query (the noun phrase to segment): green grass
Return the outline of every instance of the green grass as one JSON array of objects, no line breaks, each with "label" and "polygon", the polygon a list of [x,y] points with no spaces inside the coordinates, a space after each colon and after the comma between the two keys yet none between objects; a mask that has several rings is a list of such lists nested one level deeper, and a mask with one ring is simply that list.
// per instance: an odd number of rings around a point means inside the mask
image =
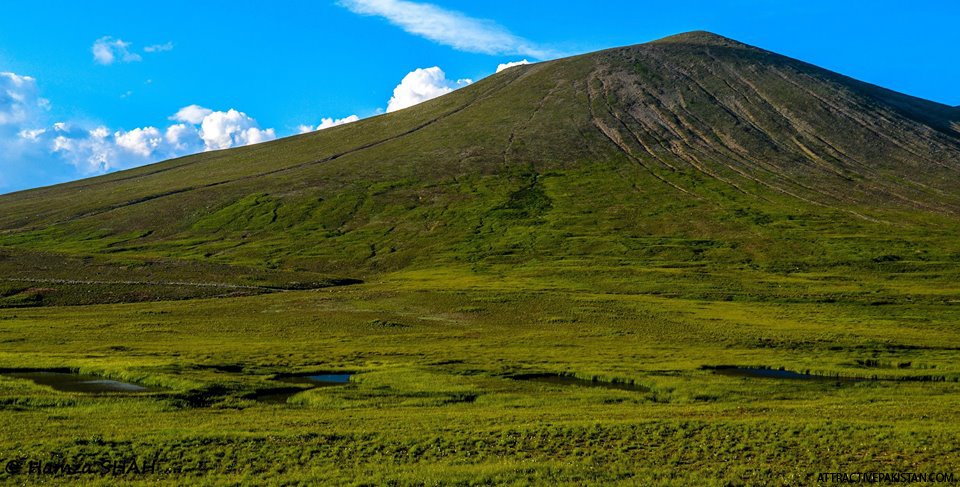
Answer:
[{"label": "green grass", "polygon": [[[228,299],[194,300],[187,307],[174,302],[1,310],[4,346],[0,367],[66,367],[160,387],[163,391],[130,396],[93,396],[61,392],[0,376],[0,423],[5,434],[0,449],[30,457],[93,455],[160,455],[165,469],[183,469],[143,476],[129,475],[127,480],[220,483],[324,482],[329,483],[672,483],[676,484],[809,483],[816,472],[863,469],[870,471],[950,471],[960,464],[958,416],[960,335],[952,324],[960,318],[960,308],[952,304],[768,303],[669,298],[549,287],[538,281],[484,279],[468,274],[428,280],[421,274],[375,284]],[[832,374],[881,377],[938,376],[946,382],[859,382],[783,381],[719,376],[701,367],[725,364],[780,367]],[[243,399],[255,391],[283,385],[269,380],[276,374],[327,370],[358,371],[348,386],[314,389],[295,395],[283,406]],[[585,388],[512,380],[511,375],[542,372],[640,384],[649,392]],[[212,470],[196,470],[202,461]]]}]

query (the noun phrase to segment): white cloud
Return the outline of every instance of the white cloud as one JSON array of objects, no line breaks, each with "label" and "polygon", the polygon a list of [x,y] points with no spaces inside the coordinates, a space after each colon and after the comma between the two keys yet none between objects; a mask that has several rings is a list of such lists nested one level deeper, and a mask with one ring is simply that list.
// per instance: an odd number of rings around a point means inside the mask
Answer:
[{"label": "white cloud", "polygon": [[194,104],[183,107],[168,119],[176,121],[184,122],[196,125],[201,123],[205,117],[213,112],[213,110]]},{"label": "white cloud", "polygon": [[356,115],[351,115],[346,117],[338,119],[330,118],[322,118],[320,124],[315,127],[308,125],[301,125],[297,128],[300,134],[306,133],[318,130],[322,130],[336,126],[351,123],[361,119]]},{"label": "white cloud", "polygon": [[336,126],[350,123],[358,121],[359,117],[356,115],[351,115],[340,119],[326,118],[321,118],[321,123],[317,126],[317,130],[321,130],[332,127]]},{"label": "white cloud", "polygon": [[0,72],[0,126],[20,124],[34,120],[42,110],[49,109],[49,102],[38,96],[38,90],[35,79],[29,76],[23,76],[10,72]]},{"label": "white cloud", "polygon": [[95,41],[92,47],[92,52],[94,57],[94,61],[100,64],[109,65],[115,62],[133,62],[142,60],[140,55],[129,50],[131,43],[119,39],[115,39],[109,36],[105,36]]},{"label": "white cloud", "polygon": [[406,108],[451,92],[455,89],[471,84],[473,80],[463,79],[452,82],[446,79],[445,74],[439,67],[419,68],[407,74],[393,91],[393,95],[388,103],[387,113]]},{"label": "white cloud", "polygon": [[407,32],[462,51],[490,54],[520,54],[542,59],[550,57],[551,53],[512,33],[492,21],[472,18],[458,12],[447,10],[435,5],[404,0],[341,0],[340,5],[357,14],[382,17]]},{"label": "white cloud", "polygon": [[169,144],[175,154],[185,154],[199,152],[203,149],[203,143],[199,136],[198,130],[193,126],[182,123],[167,127],[164,137],[167,144]]},{"label": "white cloud", "polygon": [[156,44],[144,47],[144,51],[148,53],[163,52],[169,51],[173,50],[174,46],[172,42],[167,42],[163,44]]},{"label": "white cloud", "polygon": [[210,113],[203,118],[200,124],[200,137],[203,141],[206,150],[215,150],[258,143],[276,138],[274,129],[261,130],[255,120],[244,113],[231,108],[227,112],[217,111]]},{"label": "white cloud", "polygon": [[522,60],[518,61],[499,64],[496,70],[497,73],[509,68],[522,65],[531,64],[526,58]]},{"label": "white cloud", "polygon": [[59,155],[66,161],[74,166],[81,175],[91,175],[108,171],[116,167],[117,163],[117,146],[109,138],[110,132],[106,127],[100,126],[83,133],[77,133],[58,131],[64,135],[58,135],[52,140],[51,152]]},{"label": "white cloud", "polygon": [[41,136],[47,132],[47,129],[43,128],[37,129],[24,129],[19,131],[18,134],[21,138],[26,139],[32,141],[36,141]]},{"label": "white cloud", "polygon": [[125,150],[144,157],[149,157],[157,150],[164,141],[164,139],[159,129],[152,127],[136,128],[129,131],[120,130],[114,133],[115,142],[118,147]]}]

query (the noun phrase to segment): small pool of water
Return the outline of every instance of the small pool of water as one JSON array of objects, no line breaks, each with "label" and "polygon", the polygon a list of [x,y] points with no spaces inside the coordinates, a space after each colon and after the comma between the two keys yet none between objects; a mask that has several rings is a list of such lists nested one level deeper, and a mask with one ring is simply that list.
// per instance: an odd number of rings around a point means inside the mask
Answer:
[{"label": "small pool of water", "polygon": [[14,378],[31,380],[37,384],[47,386],[59,391],[68,392],[93,393],[115,393],[146,392],[152,389],[141,385],[113,380],[105,379],[99,376],[62,371],[5,371],[2,375]]},{"label": "small pool of water", "polygon": [[297,384],[310,385],[316,387],[335,386],[348,384],[353,373],[340,372],[338,373],[318,373],[291,375],[283,375],[275,377],[273,380],[291,384]]},{"label": "small pool of water", "polygon": [[294,388],[288,387],[286,388],[276,388],[259,390],[252,394],[246,396],[246,398],[269,404],[285,404],[289,398],[296,394],[310,389],[308,388]]},{"label": "small pool of water", "polygon": [[637,392],[649,392],[650,388],[637,384],[582,379],[576,377],[557,374],[524,374],[509,377],[514,380],[533,381],[557,385],[586,387],[621,390]]},{"label": "small pool of water", "polygon": [[864,378],[837,376],[818,375],[785,370],[762,368],[738,367],[721,367],[711,368],[715,374],[728,376],[743,377],[764,378],[788,380],[808,380],[838,382],[855,382],[869,380]]},{"label": "small pool of water", "polygon": [[289,398],[296,394],[320,387],[343,386],[349,384],[350,378],[355,374],[351,372],[321,372],[317,373],[297,374],[284,374],[276,376],[271,380],[303,387],[282,387],[262,389],[246,397],[269,404],[285,404]]}]

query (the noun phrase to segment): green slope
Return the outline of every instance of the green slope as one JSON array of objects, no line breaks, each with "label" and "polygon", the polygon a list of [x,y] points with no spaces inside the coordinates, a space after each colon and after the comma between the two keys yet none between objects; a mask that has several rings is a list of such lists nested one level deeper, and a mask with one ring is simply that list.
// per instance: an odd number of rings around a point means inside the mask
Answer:
[{"label": "green slope", "polygon": [[[276,282],[316,281],[332,275],[366,279],[386,273],[441,269],[547,277],[560,281],[662,293],[767,295],[766,276],[797,272],[834,276],[877,275],[893,267],[940,276],[915,291],[923,295],[956,276],[960,253],[955,220],[960,207],[960,116],[957,109],[897,93],[712,34],[697,31],[643,44],[510,69],[448,95],[402,111],[327,130],[248,147],[195,155],[87,180],[0,196],[0,243],[7,253],[0,266],[23,269],[23,251],[45,251],[47,256],[94,255],[127,269],[149,263],[192,262],[199,266],[243,266],[242,281],[257,280],[257,269],[292,273]],[[85,271],[66,266],[59,278],[75,278]]]}]

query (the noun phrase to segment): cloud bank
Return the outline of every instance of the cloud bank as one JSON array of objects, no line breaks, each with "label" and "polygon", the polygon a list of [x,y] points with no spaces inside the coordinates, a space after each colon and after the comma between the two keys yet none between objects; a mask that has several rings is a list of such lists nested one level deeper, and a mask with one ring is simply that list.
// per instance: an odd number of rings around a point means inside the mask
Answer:
[{"label": "cloud bank", "polygon": [[0,162],[0,187],[12,184],[26,173],[49,173],[59,164],[66,163],[74,167],[77,174],[84,177],[202,151],[242,146],[275,139],[276,134],[273,128],[262,129],[254,118],[236,109],[217,111],[197,105],[190,105],[182,108],[168,118],[176,122],[163,129],[153,126],[114,130],[102,125],[90,125],[79,122],[62,121],[50,124],[46,122],[50,102],[40,97],[35,78],[8,72],[0,72],[0,152],[5,156]]},{"label": "cloud bank", "polygon": [[152,126],[139,127],[130,130],[120,129],[112,131],[105,126],[85,128],[64,122],[55,123],[51,128],[44,128],[21,131],[21,139],[49,148],[49,152],[74,166],[81,175],[88,176],[199,152],[242,146],[276,139],[274,128],[261,129],[255,119],[235,109],[224,111],[210,111],[196,123],[180,123],[171,125],[164,129]]}]

